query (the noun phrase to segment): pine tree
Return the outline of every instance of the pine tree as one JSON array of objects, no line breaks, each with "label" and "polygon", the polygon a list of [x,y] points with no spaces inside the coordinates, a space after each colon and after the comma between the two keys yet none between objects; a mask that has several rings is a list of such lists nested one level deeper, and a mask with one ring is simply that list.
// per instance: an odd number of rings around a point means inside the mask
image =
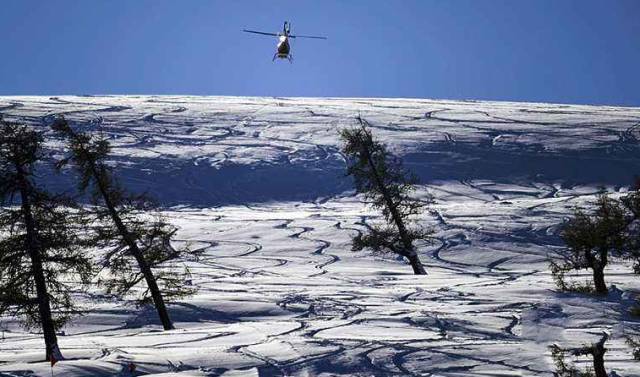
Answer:
[{"label": "pine tree", "polygon": [[561,289],[573,289],[564,282],[564,274],[571,270],[588,269],[592,270],[595,291],[599,294],[604,294],[608,293],[604,271],[612,257],[618,257],[636,260],[635,270],[640,273],[640,265],[638,265],[640,246],[637,234],[637,223],[640,213],[640,194],[636,191],[620,199],[614,199],[605,194],[598,195],[594,213],[590,215],[579,209],[575,210],[573,217],[566,223],[561,232],[561,236],[571,253],[562,264],[551,262],[551,268],[557,284]]},{"label": "pine tree", "polygon": [[352,129],[345,129],[340,132],[340,136],[344,144],[342,149],[347,158],[347,174],[354,178],[357,193],[363,194],[365,199],[375,208],[381,210],[386,222],[385,226],[375,226],[369,227],[368,232],[354,237],[353,242],[353,250],[360,250],[367,247],[377,251],[390,251],[407,259],[416,275],[427,274],[415,250],[414,241],[422,239],[428,239],[428,231],[415,227],[410,227],[413,218],[423,210],[426,203],[411,197],[410,194],[414,191],[417,178],[404,169],[400,160],[389,153],[383,144],[375,140],[367,127],[368,123],[360,117],[356,117],[360,125]]},{"label": "pine tree", "polygon": [[620,202],[625,209],[627,226],[625,230],[626,236],[625,252],[623,258],[634,260],[634,271],[636,274],[640,274],[640,181],[637,181],[633,187],[633,191],[626,195],[620,198]]},{"label": "pine tree", "polygon": [[45,342],[46,360],[60,359],[61,355],[57,343],[56,330],[62,326],[75,314],[79,313],[70,292],[87,285],[92,277],[92,265],[82,248],[84,242],[78,235],[83,223],[80,212],[70,209],[71,202],[59,196],[50,195],[35,184],[34,165],[42,160],[41,148],[42,136],[28,127],[0,120],[0,199],[2,206],[0,210],[0,315],[9,314],[23,317],[28,328],[41,326]]},{"label": "pine tree", "polygon": [[[599,341],[595,343],[581,347],[568,349],[562,348],[555,344],[550,346],[552,359],[553,359],[556,367],[555,375],[559,377],[607,377],[604,358],[607,351],[605,345],[610,335],[604,332]],[[581,371],[571,362],[566,360],[567,353],[574,357],[587,356],[591,356],[593,360],[593,368],[589,368],[585,371]]]},{"label": "pine tree", "polygon": [[110,270],[111,278],[100,281],[106,284],[108,292],[120,295],[127,294],[144,280],[147,289],[141,294],[139,304],[153,303],[165,331],[174,328],[166,307],[165,299],[183,297],[194,292],[187,284],[189,273],[185,266],[182,270],[168,266],[169,262],[176,260],[190,250],[184,249],[177,250],[171,246],[171,239],[177,230],[161,218],[149,220],[144,212],[154,208],[153,203],[145,195],[136,196],[130,195],[119,185],[106,161],[110,150],[110,145],[104,137],[97,137],[74,131],[64,118],[58,118],[51,127],[66,138],[71,152],[69,157],[59,162],[59,169],[71,162],[79,174],[79,189],[83,192],[90,190],[98,223],[96,240],[98,245],[110,249],[105,255],[102,265]]}]

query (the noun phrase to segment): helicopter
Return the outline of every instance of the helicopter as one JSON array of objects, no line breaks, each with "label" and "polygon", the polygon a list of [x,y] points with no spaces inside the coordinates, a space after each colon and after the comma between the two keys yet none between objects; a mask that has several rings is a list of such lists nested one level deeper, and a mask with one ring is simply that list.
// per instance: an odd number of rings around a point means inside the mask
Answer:
[{"label": "helicopter", "polygon": [[282,32],[276,33],[271,33],[251,30],[243,29],[243,32],[258,34],[262,35],[275,36],[279,38],[279,41],[277,45],[277,50],[273,57],[272,61],[275,61],[276,58],[284,59],[288,59],[291,64],[293,57],[291,53],[291,49],[289,39],[294,38],[298,38],[321,39],[325,40],[328,38],[321,36],[290,35],[291,25],[287,20],[284,23]]}]

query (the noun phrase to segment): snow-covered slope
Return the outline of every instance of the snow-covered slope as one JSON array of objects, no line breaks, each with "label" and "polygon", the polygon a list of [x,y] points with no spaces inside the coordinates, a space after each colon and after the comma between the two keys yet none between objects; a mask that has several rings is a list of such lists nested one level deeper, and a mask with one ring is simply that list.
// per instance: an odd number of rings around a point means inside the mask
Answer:
[{"label": "snow-covered slope", "polygon": [[[98,291],[91,297],[77,297],[86,303],[87,314],[66,327],[59,341],[67,359],[52,369],[59,376],[106,376],[121,373],[131,361],[139,374],[172,372],[180,376],[251,375],[551,375],[553,368],[548,345],[576,346],[597,340],[603,330],[611,333],[605,366],[621,375],[640,375],[640,363],[633,361],[623,335],[640,331],[638,321],[627,314],[633,290],[640,286],[627,263],[617,262],[607,269],[608,283],[617,286],[607,298],[555,292],[546,260],[563,252],[557,227],[575,206],[587,206],[601,186],[614,193],[624,192],[640,169],[640,109],[539,104],[408,100],[132,96],[124,97],[0,97],[0,114],[36,125],[59,113],[88,130],[108,134],[113,146],[113,164],[126,187],[153,194],[165,208],[165,214],[180,228],[178,239],[204,251],[201,259],[189,261],[198,294],[170,306],[177,330],[162,332],[151,309],[137,309],[128,302],[101,298]],[[350,180],[345,177],[337,130],[353,125],[357,114],[371,122],[373,132],[421,178],[420,195],[432,194],[437,201],[421,220],[434,230],[435,242],[419,246],[429,276],[414,277],[409,266],[395,258],[350,251],[350,237],[378,217],[354,197]],[[50,375],[48,364],[42,362],[42,337],[19,327],[13,318],[0,319],[0,375]],[[67,190],[73,183],[71,172],[55,175],[46,165],[41,167],[42,180],[53,190]],[[60,154],[62,145],[51,137],[46,144],[53,158]]]}]

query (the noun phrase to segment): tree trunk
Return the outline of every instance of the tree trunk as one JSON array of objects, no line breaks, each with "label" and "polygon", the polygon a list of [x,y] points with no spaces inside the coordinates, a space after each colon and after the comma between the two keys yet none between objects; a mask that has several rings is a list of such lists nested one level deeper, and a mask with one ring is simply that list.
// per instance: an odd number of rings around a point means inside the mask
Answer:
[{"label": "tree trunk", "polygon": [[57,347],[57,337],[55,332],[55,328],[52,316],[49,297],[47,291],[41,252],[38,242],[38,237],[35,224],[33,217],[30,196],[30,186],[26,179],[23,168],[16,164],[17,176],[19,182],[21,199],[21,207],[24,218],[27,235],[25,240],[27,249],[31,260],[31,266],[36,288],[39,315],[44,337],[46,350],[46,360],[51,362],[52,353]]},{"label": "tree trunk", "polygon": [[414,253],[406,257],[408,258],[415,275],[427,275],[426,271],[419,258],[415,253]]},{"label": "tree trunk", "polygon": [[594,344],[592,352],[594,369],[595,375],[597,377],[607,377],[606,371],[604,367],[604,355],[606,352],[606,348],[604,348],[604,344],[608,337],[605,335],[598,343]]},{"label": "tree trunk", "polygon": [[97,169],[93,167],[93,173],[102,196],[109,211],[111,217],[133,256],[136,260],[141,271],[144,277],[152,297],[156,309],[164,330],[168,330],[175,329],[169,315],[163,298],[152,271],[145,259],[143,254],[139,248],[136,242],[126,228],[113,204],[110,199],[107,191],[102,183],[101,178],[98,174]]},{"label": "tree trunk", "polygon": [[412,243],[409,239],[405,225],[396,208],[391,197],[378,174],[375,167],[368,150],[364,149],[363,152],[366,156],[370,168],[371,168],[376,184],[383,195],[386,205],[390,212],[393,220],[398,230],[406,254],[404,255],[409,261],[413,269],[415,275],[425,275],[427,274],[417,254],[416,254]]},{"label": "tree trunk", "polygon": [[604,268],[602,267],[594,267],[593,270],[593,276],[595,289],[598,294],[603,294],[603,295],[608,293],[608,291],[604,278]]},{"label": "tree trunk", "polygon": [[607,375],[606,371],[604,367],[604,354],[594,354],[593,356],[593,360],[595,376],[598,377],[607,377]]}]

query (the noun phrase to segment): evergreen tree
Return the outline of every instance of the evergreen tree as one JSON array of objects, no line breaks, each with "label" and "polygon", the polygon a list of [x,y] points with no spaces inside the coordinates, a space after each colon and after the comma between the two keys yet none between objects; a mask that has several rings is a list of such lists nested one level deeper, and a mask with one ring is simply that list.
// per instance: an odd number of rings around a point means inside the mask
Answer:
[{"label": "evergreen tree", "polygon": [[620,199],[620,202],[625,209],[627,226],[625,230],[626,236],[625,235],[626,242],[623,257],[634,261],[634,271],[636,274],[640,274],[640,181],[637,181],[633,187],[633,191]]},{"label": "evergreen tree", "polygon": [[595,291],[599,294],[606,294],[608,290],[605,281],[604,270],[612,257],[619,257],[629,259],[634,259],[636,272],[640,272],[640,267],[637,262],[639,258],[640,244],[638,240],[637,223],[640,213],[640,196],[637,190],[620,199],[614,199],[605,194],[599,195],[594,213],[590,215],[579,209],[574,212],[574,216],[566,223],[561,232],[561,236],[571,253],[562,264],[551,262],[551,269],[557,284],[562,289],[573,289],[564,282],[564,274],[571,270],[588,269],[592,270]]},{"label": "evergreen tree", "polygon": [[153,203],[145,196],[133,196],[127,193],[114,178],[112,170],[106,162],[110,149],[108,141],[102,137],[95,137],[73,130],[64,118],[59,118],[51,127],[67,139],[71,153],[69,157],[59,162],[60,168],[69,163],[73,164],[80,177],[79,188],[82,192],[90,190],[99,226],[97,226],[97,245],[108,248],[109,252],[105,254],[102,265],[109,269],[111,277],[105,281],[109,293],[124,295],[139,285],[144,280],[146,288],[140,297],[140,304],[153,302],[164,330],[174,329],[164,300],[190,295],[194,291],[186,284],[190,273],[186,267],[180,270],[167,265],[190,250],[185,249],[177,250],[171,246],[171,238],[177,230],[161,218],[149,219],[143,212],[153,208]]},{"label": "evergreen tree", "polygon": [[[607,377],[604,357],[607,351],[605,344],[609,337],[608,333],[603,333],[599,341],[590,345],[577,348],[572,348],[568,349],[562,348],[555,344],[550,346],[552,359],[553,359],[556,367],[555,375],[559,377]],[[566,353],[574,357],[587,356],[591,356],[593,360],[593,368],[589,368],[585,371],[581,371],[571,362],[566,360]]]},{"label": "evergreen tree", "polygon": [[344,143],[342,151],[347,156],[347,174],[354,178],[357,193],[363,194],[365,199],[375,208],[381,210],[386,222],[385,226],[373,226],[369,228],[367,233],[356,236],[353,240],[353,250],[359,250],[368,247],[376,251],[389,251],[408,259],[416,275],[427,274],[415,250],[414,241],[421,239],[427,239],[429,233],[422,229],[410,226],[413,217],[419,214],[426,204],[410,196],[415,187],[417,181],[416,177],[403,168],[401,161],[389,153],[384,145],[374,139],[368,128],[367,121],[358,116],[359,126],[352,129],[345,129],[340,132],[340,136]]},{"label": "evergreen tree", "polygon": [[79,212],[69,209],[70,201],[58,196],[53,196],[36,186],[34,179],[34,165],[42,159],[41,150],[42,136],[28,127],[0,120],[0,226],[0,315],[8,314],[24,316],[27,327],[41,326],[46,346],[46,361],[60,360],[61,356],[57,343],[56,331],[68,321],[72,315],[79,313],[69,292],[89,283],[92,276],[92,265],[81,248],[83,243],[78,234],[83,222]]}]

